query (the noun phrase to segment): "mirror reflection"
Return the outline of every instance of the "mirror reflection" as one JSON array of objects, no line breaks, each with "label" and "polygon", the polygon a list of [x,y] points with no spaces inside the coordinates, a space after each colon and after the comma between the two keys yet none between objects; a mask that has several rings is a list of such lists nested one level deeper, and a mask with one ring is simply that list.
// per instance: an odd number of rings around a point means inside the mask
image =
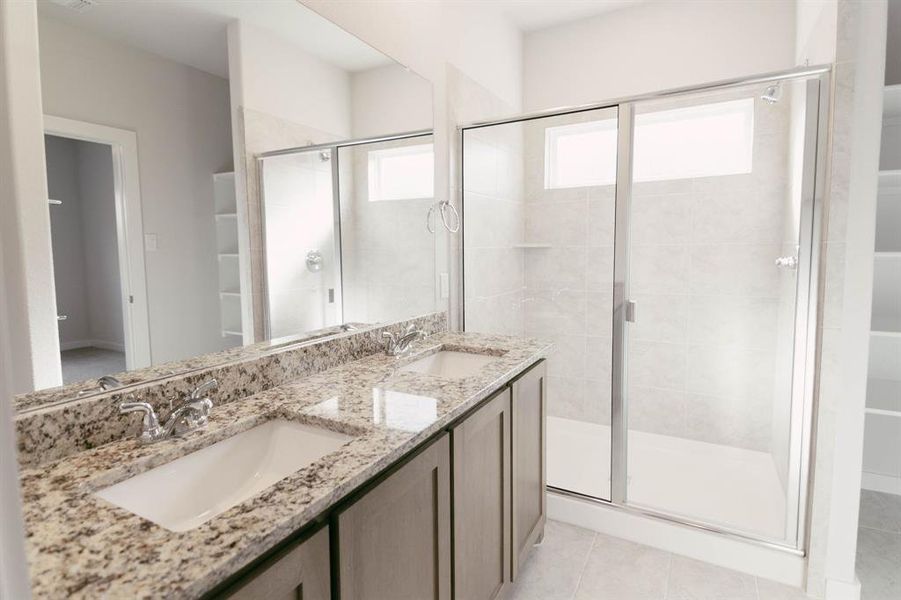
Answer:
[{"label": "mirror reflection", "polygon": [[264,288],[264,331],[272,338],[343,324],[357,327],[365,323],[383,322],[432,311],[435,304],[435,269],[434,236],[428,227],[427,217],[433,205],[433,147],[431,134],[406,134],[400,136],[277,153],[261,157],[263,245],[266,262]]},{"label": "mirror reflection", "polygon": [[435,236],[426,226],[433,203],[432,92],[430,83],[293,0],[258,3],[217,0],[98,3],[79,11],[49,0],[39,1],[39,27],[46,161],[62,385],[114,374],[127,383],[178,370],[184,359],[272,340],[304,340],[436,309]]}]

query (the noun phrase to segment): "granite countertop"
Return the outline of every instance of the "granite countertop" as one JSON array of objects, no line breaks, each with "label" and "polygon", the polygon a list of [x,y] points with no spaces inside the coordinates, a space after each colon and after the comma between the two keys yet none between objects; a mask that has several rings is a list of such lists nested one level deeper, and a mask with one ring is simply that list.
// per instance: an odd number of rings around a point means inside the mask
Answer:
[{"label": "granite countertop", "polygon": [[[546,355],[551,345],[534,339],[466,333],[440,333],[417,343],[412,354],[399,360],[378,353],[216,408],[207,427],[184,437],[144,446],[133,440],[116,441],[21,473],[29,566],[34,597],[167,597],[198,597],[302,527],[500,387],[519,372]],[[93,492],[274,418],[284,418],[320,426],[354,436],[345,446],[287,477],[257,495],[190,531],[174,533],[95,496]],[[439,349],[461,349],[497,357],[472,377],[452,380],[397,369]]]}]

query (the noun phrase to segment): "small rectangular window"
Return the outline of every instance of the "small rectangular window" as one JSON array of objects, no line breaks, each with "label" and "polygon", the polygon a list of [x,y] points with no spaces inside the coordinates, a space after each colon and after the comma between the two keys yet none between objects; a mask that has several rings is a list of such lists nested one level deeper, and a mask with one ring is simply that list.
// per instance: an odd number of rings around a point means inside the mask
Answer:
[{"label": "small rectangular window", "polygon": [[[751,173],[753,158],[754,110],[753,97],[738,100],[639,114],[635,119],[633,151],[633,180],[637,182],[669,180]],[[545,189],[614,184],[616,175],[616,119],[603,120],[551,128],[545,130]]]},{"label": "small rectangular window", "polygon": [[420,144],[372,151],[368,152],[368,181],[369,201],[382,201],[420,199],[429,199],[434,197],[434,157],[432,144]]},{"label": "small rectangular window", "polygon": [[617,135],[617,119],[601,120],[549,128],[545,129],[545,189],[552,189],[614,184],[616,176]]}]

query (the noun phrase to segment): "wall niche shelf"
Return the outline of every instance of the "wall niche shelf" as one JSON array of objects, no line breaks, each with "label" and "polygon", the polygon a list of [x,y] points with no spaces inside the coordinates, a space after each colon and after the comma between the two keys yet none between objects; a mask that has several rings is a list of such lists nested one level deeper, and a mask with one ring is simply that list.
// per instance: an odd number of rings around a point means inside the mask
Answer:
[{"label": "wall niche shelf", "polygon": [[[239,267],[237,205],[235,190],[234,172],[225,172],[213,174],[214,196],[214,218],[216,230],[218,268],[219,268],[219,298],[221,333],[222,337],[243,337]],[[242,340],[236,340],[234,344],[240,344]]]},{"label": "wall niche shelf", "polygon": [[[901,455],[898,444],[901,439],[901,300],[901,199],[901,169],[884,169],[879,172],[877,195],[877,211],[873,279],[872,313],[869,352],[868,376],[865,406],[865,425],[862,488],[901,495]],[[896,138],[897,127],[890,124],[899,118],[887,112],[884,116],[883,127],[883,152],[887,149],[886,140]],[[901,91],[886,88],[886,98]],[[891,153],[880,158],[884,163]]]}]

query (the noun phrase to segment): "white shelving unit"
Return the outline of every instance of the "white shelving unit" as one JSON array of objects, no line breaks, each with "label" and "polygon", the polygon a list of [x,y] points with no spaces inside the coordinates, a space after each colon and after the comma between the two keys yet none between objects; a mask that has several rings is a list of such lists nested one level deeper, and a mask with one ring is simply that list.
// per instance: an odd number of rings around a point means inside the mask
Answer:
[{"label": "white shelving unit", "polygon": [[238,244],[238,227],[234,172],[226,172],[213,174],[215,210],[215,217],[219,280],[219,297],[221,332],[222,336],[234,338],[235,346],[242,343],[242,323]]},{"label": "white shelving unit", "polygon": [[[865,436],[862,485],[866,489],[901,494],[901,168],[881,170],[879,177],[870,348],[866,408]],[[885,114],[883,136],[894,136],[890,119],[901,119],[901,115]],[[898,103],[889,102],[890,96],[901,94],[901,89],[886,88],[886,108]],[[887,145],[884,139],[883,150],[885,154]]]}]

